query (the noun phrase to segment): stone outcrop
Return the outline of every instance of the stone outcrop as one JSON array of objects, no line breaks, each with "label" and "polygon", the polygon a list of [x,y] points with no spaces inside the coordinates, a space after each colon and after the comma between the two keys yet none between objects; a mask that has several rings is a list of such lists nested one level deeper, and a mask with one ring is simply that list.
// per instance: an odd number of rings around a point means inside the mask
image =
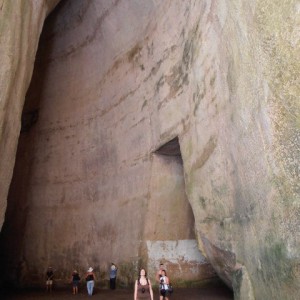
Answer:
[{"label": "stone outcrop", "polygon": [[[23,111],[23,129],[20,136],[16,167],[10,190],[6,218],[1,237],[2,265],[14,265],[17,280],[28,283],[37,282],[48,264],[57,268],[57,278],[64,280],[75,265],[83,268],[89,265],[97,266],[100,278],[104,279],[107,263],[112,260],[120,263],[123,284],[131,284],[137,265],[146,265],[151,275],[162,259],[174,275],[182,266],[186,277],[196,265],[196,274],[186,280],[214,276],[208,261],[227,285],[233,287],[236,299],[297,299],[300,286],[299,259],[299,118],[299,34],[298,21],[300,8],[297,1],[275,2],[271,0],[243,1],[62,1],[48,20],[41,39],[34,74]],[[5,203],[15,157],[23,101],[30,78],[39,32],[34,39],[17,48],[18,54],[8,50],[11,60],[6,68],[1,67],[1,83],[7,99],[0,112],[1,127],[1,202]],[[47,9],[42,5],[39,21],[30,21],[35,30],[39,31]],[[171,141],[174,148],[160,152],[162,146]],[[12,233],[17,235],[20,247],[14,252],[16,242],[11,239]],[[23,26],[22,32],[26,37],[34,33]],[[195,250],[195,234],[201,254]]]}]

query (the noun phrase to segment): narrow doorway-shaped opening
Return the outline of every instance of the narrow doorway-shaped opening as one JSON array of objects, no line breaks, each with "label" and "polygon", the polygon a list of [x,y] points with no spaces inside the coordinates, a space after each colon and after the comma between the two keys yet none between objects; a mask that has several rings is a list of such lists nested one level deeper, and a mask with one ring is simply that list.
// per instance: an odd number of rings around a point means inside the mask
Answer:
[{"label": "narrow doorway-shaped opening", "polygon": [[202,281],[216,276],[212,267],[198,249],[194,231],[194,225],[195,221],[191,207],[186,195],[184,178],[183,165],[178,137],[176,137],[160,147],[153,153],[150,189],[151,192],[145,234],[147,246],[148,262],[148,268],[150,272],[154,273],[160,263],[163,263],[172,278],[172,282],[179,286],[195,286]]}]

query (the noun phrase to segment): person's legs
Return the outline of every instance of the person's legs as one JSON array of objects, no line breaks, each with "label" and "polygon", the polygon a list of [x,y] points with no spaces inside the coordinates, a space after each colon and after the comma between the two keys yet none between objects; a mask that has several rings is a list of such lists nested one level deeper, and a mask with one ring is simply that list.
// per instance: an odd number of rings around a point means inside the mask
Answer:
[{"label": "person's legs", "polygon": [[47,291],[51,292],[52,290],[52,282],[53,284],[52,280],[47,280],[46,283],[46,291],[49,292]]},{"label": "person's legs", "polygon": [[73,281],[73,294],[78,294],[78,287],[79,281]]},{"label": "person's legs", "polygon": [[110,278],[110,287],[113,291],[116,287],[116,278]]},{"label": "person's legs", "polygon": [[94,286],[94,282],[92,279],[91,284],[91,294],[90,294],[92,297],[93,293]]},{"label": "person's legs", "polygon": [[166,295],[166,291],[164,290],[160,290],[160,300],[162,300],[167,299]]},{"label": "person's legs", "polygon": [[90,281],[87,282],[87,287],[88,295],[90,295]]},{"label": "person's legs", "polygon": [[92,280],[87,282],[88,295],[92,296],[93,295],[94,281]]},{"label": "person's legs", "polygon": [[163,300],[165,295],[161,290],[160,293],[160,300]]}]

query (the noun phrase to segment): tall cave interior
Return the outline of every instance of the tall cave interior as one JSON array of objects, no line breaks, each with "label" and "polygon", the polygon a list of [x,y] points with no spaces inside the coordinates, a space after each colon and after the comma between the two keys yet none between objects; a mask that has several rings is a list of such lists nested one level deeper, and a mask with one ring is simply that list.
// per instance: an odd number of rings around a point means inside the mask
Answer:
[{"label": "tall cave interior", "polygon": [[[13,177],[10,188],[5,220],[0,239],[2,279],[6,284],[21,287],[42,285],[44,271],[50,265],[55,269],[56,285],[64,285],[74,267],[83,273],[89,266],[93,266],[104,287],[107,283],[107,268],[113,260],[119,267],[119,286],[131,287],[140,266],[145,266],[153,278],[160,262],[165,264],[173,282],[178,286],[196,286],[209,281],[215,281],[217,276],[211,265],[199,251],[194,230],[195,219],[185,192],[184,172],[179,140],[174,131],[158,139],[151,123],[157,122],[150,99],[156,93],[152,87],[140,88],[150,75],[140,75],[147,67],[153,73],[158,71],[141,60],[145,50],[151,54],[154,50],[152,32],[155,25],[154,19],[159,17],[159,12],[150,5],[136,3],[128,8],[125,2],[113,11],[114,1],[102,1],[95,6],[88,1],[77,1],[63,0],[46,20],[40,40],[31,82],[25,101],[22,117],[22,125]],[[144,51],[139,40],[149,44]],[[121,19],[122,10],[127,10],[127,17]]]},{"label": "tall cave interior", "polygon": [[[118,267],[118,287],[129,295],[140,267],[145,267],[152,282],[161,261],[165,266],[174,286],[185,295],[190,290],[179,287],[196,287],[198,297],[205,283],[225,284],[228,296],[240,300],[267,299],[298,300],[300,287],[300,193],[300,167],[299,1],[247,0],[222,1],[202,0],[25,0],[1,0],[0,5],[0,185],[0,287],[44,287],[45,271],[50,265],[55,271],[55,287],[66,286],[74,268],[83,274],[92,266],[96,274],[98,287],[108,294],[108,269],[113,261]],[[0,290],[0,299],[2,294],[14,289]]]}]

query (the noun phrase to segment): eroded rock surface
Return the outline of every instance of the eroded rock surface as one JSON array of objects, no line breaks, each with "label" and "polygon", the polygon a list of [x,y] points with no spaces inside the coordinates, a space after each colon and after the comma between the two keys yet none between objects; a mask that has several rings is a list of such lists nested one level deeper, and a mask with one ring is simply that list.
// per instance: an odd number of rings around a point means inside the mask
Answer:
[{"label": "eroded rock surface", "polygon": [[40,35],[46,15],[55,7],[59,0],[24,1],[20,0],[13,1],[3,0],[0,3],[0,53],[1,57],[0,76],[0,155],[1,159],[0,170],[0,229],[3,223],[7,200],[7,194],[12,176],[21,124],[20,120],[26,92],[31,79],[36,52]]},{"label": "eroded rock surface", "polygon": [[[6,262],[11,262],[16,269],[14,275],[21,282],[38,282],[47,264],[56,265],[58,278],[65,280],[73,267],[98,266],[99,277],[104,279],[107,262],[120,262],[123,284],[131,284],[137,265],[145,264],[153,276],[158,261],[163,260],[174,275],[182,266],[187,269],[179,274],[189,274],[193,266],[197,266],[195,275],[186,280],[214,276],[213,272],[203,255],[207,258],[221,278],[234,289],[236,299],[297,299],[300,286],[299,265],[299,81],[299,3],[295,1],[229,1],[63,1],[48,21],[40,44],[35,71],[23,113],[26,126],[21,134],[14,177],[10,191],[6,223],[3,229],[1,244]],[[15,125],[14,135],[1,135],[1,151],[7,153],[4,160],[8,167],[3,180],[3,194],[1,200],[5,204],[16,149],[22,104],[29,79],[15,88],[19,100],[9,102],[16,110],[1,110],[1,121],[11,117]],[[160,154],[154,151],[178,136],[181,157]],[[25,68],[21,73],[8,64],[6,76],[30,74],[34,56],[19,63]],[[21,246],[15,252],[15,242],[8,237],[16,232]],[[194,226],[201,255],[194,248]]]}]

